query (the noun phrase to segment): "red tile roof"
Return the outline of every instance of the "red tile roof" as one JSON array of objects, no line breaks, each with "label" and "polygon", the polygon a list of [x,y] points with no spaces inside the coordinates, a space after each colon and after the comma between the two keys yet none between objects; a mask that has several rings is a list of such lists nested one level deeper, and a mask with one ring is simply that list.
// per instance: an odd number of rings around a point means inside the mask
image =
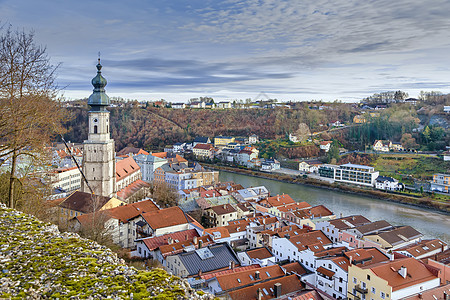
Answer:
[{"label": "red tile roof", "polygon": [[300,275],[306,274],[307,272],[298,261],[294,262],[280,266],[286,270],[286,272],[293,273]]},{"label": "red tile roof", "polygon": [[444,242],[438,239],[433,239],[431,240],[424,240],[415,243],[395,250],[396,251],[405,251],[412,255],[414,257],[425,255],[429,253],[438,249],[446,248],[447,244]]},{"label": "red tile roof", "polygon": [[263,248],[258,248],[250,250],[247,250],[246,252],[249,257],[255,259],[264,259],[268,258],[273,257],[273,254],[265,247],[261,247]]},{"label": "red tile roof", "polygon": [[123,179],[132,174],[140,170],[140,168],[133,158],[131,157],[127,157],[126,159],[120,160],[116,162],[116,182]]},{"label": "red tile roof", "polygon": [[[303,285],[295,274],[287,276],[257,284],[230,292],[229,293],[230,298],[234,300],[239,300],[243,299],[248,300],[252,300],[257,299],[257,292],[259,288],[262,292],[262,296],[261,299],[270,299],[274,298],[273,288],[276,283],[281,284],[281,293],[282,295],[294,292],[303,289]],[[267,294],[263,291],[266,290]]]},{"label": "red tile roof", "polygon": [[140,179],[138,179],[119,191],[117,192],[117,196],[122,199],[127,199],[134,194],[143,188],[149,187],[152,185]]},{"label": "red tile roof", "polygon": [[237,212],[235,208],[232,205],[228,204],[222,204],[224,205],[219,205],[211,207],[210,209],[214,211],[215,214],[219,216],[222,215],[226,214],[233,213]]},{"label": "red tile roof", "polygon": [[[369,267],[371,271],[381,278],[387,281],[390,286],[391,286],[393,291],[401,290],[410,286],[432,280],[437,278],[425,265],[414,258],[405,258],[392,261],[384,262]],[[405,267],[407,272],[407,276],[405,278],[397,273],[401,267]]]},{"label": "red tile roof", "polygon": [[[285,275],[283,271],[278,264],[265,267],[244,271],[218,276],[216,278],[222,290],[225,291],[242,287],[259,282],[272,278],[280,277]],[[259,274],[259,279],[256,278],[256,272],[260,273]]]},{"label": "red tile roof", "polygon": [[245,266],[233,268],[234,269],[229,269],[211,273],[205,274],[200,275],[200,278],[203,279],[208,280],[215,277],[239,272],[252,270],[261,268],[261,266],[257,264],[255,264],[253,265]]},{"label": "red tile roof", "polygon": [[328,277],[332,278],[334,276],[335,272],[332,271],[325,268],[321,266],[322,267],[317,268],[317,270],[316,271]]},{"label": "red tile roof", "polygon": [[175,206],[176,207],[172,207],[152,212],[148,212],[143,214],[141,214],[144,219],[151,228],[155,229],[173,226],[189,223],[187,217],[184,213],[179,207]]},{"label": "red tile roof", "polygon": [[196,146],[192,149],[208,150],[212,150],[214,147],[210,144],[196,144]]},{"label": "red tile roof", "polygon": [[284,194],[282,195],[276,195],[278,196],[269,197],[266,199],[268,204],[272,207],[277,207],[283,205],[292,204],[296,202],[289,196],[290,195]]},{"label": "red tile roof", "polygon": [[185,247],[192,246],[196,248],[196,249],[200,247],[200,242],[202,245],[202,247],[214,244],[214,241],[208,236],[202,236],[200,237],[193,237],[192,239],[188,240],[181,241],[177,243],[168,244],[160,246],[159,249],[163,257],[165,257],[183,252]]},{"label": "red tile roof", "polygon": [[205,233],[209,234],[214,237],[215,236],[214,233],[218,233],[220,234],[220,238],[225,238],[230,237],[230,235],[228,229],[225,227],[215,227],[213,228],[205,229]]},{"label": "red tile roof", "polygon": [[146,238],[142,240],[146,246],[150,251],[152,251],[160,247],[160,246],[167,245],[170,237],[173,241],[177,241],[190,240],[194,238],[199,236],[196,230],[194,229],[188,229],[190,230],[186,230],[167,234],[160,236],[148,238]]}]

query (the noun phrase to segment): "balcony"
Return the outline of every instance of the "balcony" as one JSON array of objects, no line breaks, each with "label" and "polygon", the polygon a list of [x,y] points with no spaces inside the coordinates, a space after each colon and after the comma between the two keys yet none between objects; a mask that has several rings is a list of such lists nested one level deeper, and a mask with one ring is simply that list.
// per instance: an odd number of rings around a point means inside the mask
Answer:
[{"label": "balcony", "polygon": [[368,293],[368,289],[366,288],[361,287],[359,284],[355,286],[355,290],[358,292],[362,294],[366,294]]}]

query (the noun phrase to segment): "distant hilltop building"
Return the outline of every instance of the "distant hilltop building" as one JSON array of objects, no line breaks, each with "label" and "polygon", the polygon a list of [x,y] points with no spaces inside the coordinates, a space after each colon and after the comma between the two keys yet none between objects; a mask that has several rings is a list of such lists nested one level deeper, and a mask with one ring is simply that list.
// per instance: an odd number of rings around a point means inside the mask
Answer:
[{"label": "distant hilltop building", "polygon": [[93,92],[89,98],[88,105],[92,108],[89,112],[89,122],[88,139],[83,142],[83,162],[82,169],[89,186],[82,180],[81,189],[84,192],[90,193],[92,188],[93,193],[106,197],[112,197],[115,193],[116,178],[115,161],[115,145],[114,141],[110,136],[110,128],[109,117],[110,113],[106,109],[110,104],[110,99],[106,94],[104,89],[107,83],[106,79],[101,74],[102,65],[99,58],[97,66],[97,74],[92,80],[92,84],[94,88]]}]

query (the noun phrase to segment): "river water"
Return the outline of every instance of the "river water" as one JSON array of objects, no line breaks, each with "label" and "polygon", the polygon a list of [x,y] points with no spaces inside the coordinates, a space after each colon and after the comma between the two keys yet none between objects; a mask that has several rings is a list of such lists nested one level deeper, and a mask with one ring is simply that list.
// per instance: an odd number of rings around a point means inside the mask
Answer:
[{"label": "river water", "polygon": [[270,191],[271,195],[284,194],[289,194],[295,201],[305,201],[313,206],[322,204],[334,212],[337,217],[360,214],[372,221],[385,220],[394,225],[410,225],[423,234],[427,238],[438,238],[450,244],[450,215],[430,210],[368,197],[344,193],[336,191],[301,185],[281,182],[264,178],[260,178],[228,172],[220,170],[219,181],[233,181],[245,187],[265,186]]}]

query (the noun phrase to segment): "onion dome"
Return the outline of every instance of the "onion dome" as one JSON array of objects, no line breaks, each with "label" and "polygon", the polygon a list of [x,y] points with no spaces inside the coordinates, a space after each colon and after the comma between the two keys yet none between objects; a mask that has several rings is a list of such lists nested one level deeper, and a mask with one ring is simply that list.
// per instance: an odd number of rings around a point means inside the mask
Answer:
[{"label": "onion dome", "polygon": [[97,67],[97,75],[93,78],[91,82],[94,87],[93,92],[90,96],[88,100],[88,105],[90,105],[93,111],[100,111],[105,110],[110,104],[109,98],[106,94],[104,89],[107,84],[107,81],[101,74],[102,65],[100,63],[100,59],[99,57]]}]

